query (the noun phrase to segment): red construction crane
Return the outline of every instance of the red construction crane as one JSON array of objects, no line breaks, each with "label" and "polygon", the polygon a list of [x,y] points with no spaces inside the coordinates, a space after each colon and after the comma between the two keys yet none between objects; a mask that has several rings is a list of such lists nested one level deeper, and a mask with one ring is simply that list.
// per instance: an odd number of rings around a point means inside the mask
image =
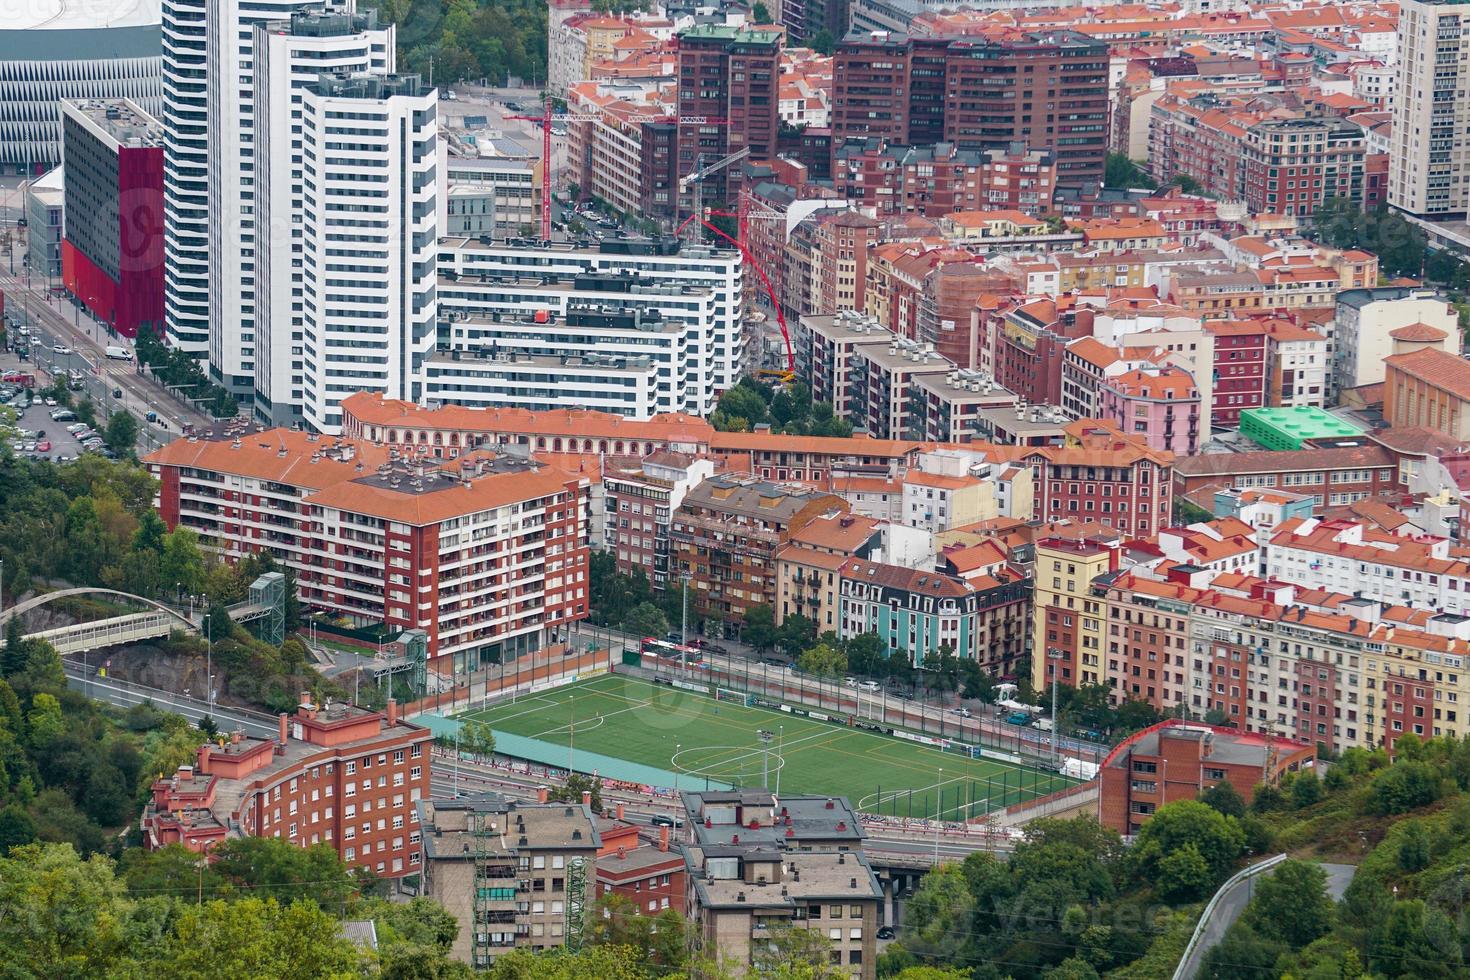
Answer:
[{"label": "red construction crane", "polygon": [[584,114],[552,114],[553,102],[548,98],[543,104],[543,114],[538,116],[518,115],[506,115],[505,119],[534,122],[542,126],[543,144],[542,205],[541,214],[541,240],[546,241],[551,239],[551,193],[553,162],[551,143],[553,122],[593,122],[607,123],[611,119],[623,119],[634,123],[671,121],[692,125],[719,125],[729,123],[729,118],[709,116],[694,116],[676,117],[667,115],[637,114],[624,117]]}]

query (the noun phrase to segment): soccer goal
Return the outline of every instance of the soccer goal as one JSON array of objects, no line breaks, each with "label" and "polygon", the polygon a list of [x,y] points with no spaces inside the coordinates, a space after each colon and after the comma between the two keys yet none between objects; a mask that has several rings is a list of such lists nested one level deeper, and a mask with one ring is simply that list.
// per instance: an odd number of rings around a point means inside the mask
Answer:
[{"label": "soccer goal", "polygon": [[755,695],[751,693],[722,688],[717,688],[715,694],[716,700],[738,703],[748,707],[754,705]]}]

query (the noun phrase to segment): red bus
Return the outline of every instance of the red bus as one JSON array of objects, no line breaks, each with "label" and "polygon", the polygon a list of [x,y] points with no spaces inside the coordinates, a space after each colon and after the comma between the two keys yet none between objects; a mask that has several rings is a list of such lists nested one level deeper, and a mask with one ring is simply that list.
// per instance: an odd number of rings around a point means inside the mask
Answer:
[{"label": "red bus", "polygon": [[641,652],[645,655],[653,655],[665,660],[678,663],[696,664],[702,662],[702,652],[694,647],[686,646],[651,637],[645,637],[641,642]]}]

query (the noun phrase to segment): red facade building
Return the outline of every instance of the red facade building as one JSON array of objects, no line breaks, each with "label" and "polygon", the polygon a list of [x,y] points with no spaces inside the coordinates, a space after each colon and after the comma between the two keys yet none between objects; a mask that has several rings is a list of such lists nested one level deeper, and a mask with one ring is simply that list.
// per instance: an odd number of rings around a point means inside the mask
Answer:
[{"label": "red facade building", "polygon": [[1171,521],[1174,453],[1149,448],[1142,439],[1121,433],[1114,424],[1092,420],[1078,420],[1067,427],[1067,445],[1032,448],[1022,459],[1036,472],[1036,516],[1042,519],[1093,522],[1148,538]]},{"label": "red facade building", "polygon": [[223,840],[239,837],[275,837],[302,847],[323,843],[333,846],[345,863],[389,878],[419,873],[423,851],[415,802],[430,795],[432,733],[426,728],[400,719],[396,702],[390,699],[385,712],[366,710],[344,703],[313,704],[309,694],[303,694],[295,715],[281,714],[279,735],[272,740],[236,734],[198,747],[195,763],[154,782],[140,823],[146,848],[155,849],[174,842],[203,854]]},{"label": "red facade building", "polygon": [[1266,381],[1268,374],[1268,329],[1265,323],[1253,320],[1204,322],[1204,329],[1214,337],[1214,374],[1213,403],[1210,409],[1211,425],[1229,428],[1238,427],[1241,411],[1266,406]]},{"label": "red facade building", "polygon": [[1151,815],[1168,802],[1196,799],[1201,791],[1221,782],[1229,782],[1248,803],[1258,784],[1276,785],[1284,773],[1298,770],[1315,758],[1315,747],[1299,742],[1231,729],[1172,720],[1143,730],[1114,748],[1101,766],[1100,823],[1124,835],[1135,835]]},{"label": "red facade building", "polygon": [[62,101],[64,169],[65,235],[62,242],[62,278],[67,291],[118,334],[133,338],[141,331],[162,334],[164,286],[163,241],[163,144],[160,124],[128,99]]}]

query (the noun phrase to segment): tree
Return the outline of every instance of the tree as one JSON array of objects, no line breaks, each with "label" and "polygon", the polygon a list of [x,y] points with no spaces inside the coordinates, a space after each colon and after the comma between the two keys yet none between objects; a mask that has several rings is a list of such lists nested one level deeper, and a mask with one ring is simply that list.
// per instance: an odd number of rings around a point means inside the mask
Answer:
[{"label": "tree", "polygon": [[199,547],[197,533],[181,524],[166,536],[160,563],[161,580],[168,589],[176,584],[188,593],[197,593],[203,585],[205,574],[205,563],[203,554]]},{"label": "tree", "polygon": [[495,747],[495,736],[488,722],[472,719],[461,722],[459,733],[459,748],[470,753],[480,760],[493,755]]},{"label": "tree", "polygon": [[776,634],[775,644],[786,656],[795,659],[810,645],[815,637],[816,625],[811,619],[800,614],[793,614],[785,617]]},{"label": "tree", "polygon": [[1373,812],[1384,815],[1402,813],[1427,805],[1438,799],[1440,794],[1440,779],[1434,767],[1423,761],[1399,761],[1385,772],[1379,774],[1373,783],[1370,804]]},{"label": "tree", "polygon": [[1127,189],[1138,188],[1152,190],[1157,186],[1155,181],[1144,171],[1142,167],[1123,153],[1111,152],[1107,154],[1104,181],[1104,185],[1110,188]]},{"label": "tree", "polygon": [[1246,810],[1245,802],[1229,780],[1221,780],[1200,794],[1199,800],[1224,815],[1239,819],[1245,816]]},{"label": "tree", "polygon": [[1169,182],[1170,186],[1177,187],[1186,194],[1195,195],[1201,194],[1204,188],[1200,181],[1188,174],[1182,173],[1175,175]]},{"label": "tree", "polygon": [[1254,885],[1254,894],[1245,912],[1245,920],[1262,936],[1299,949],[1331,930],[1334,916],[1334,903],[1326,893],[1326,873],[1318,864],[1291,858],[1278,866],[1268,875],[1257,879]]},{"label": "tree", "polygon": [[594,814],[601,813],[603,809],[600,793],[601,781],[590,776],[574,773],[569,776],[564,786],[552,788],[548,797],[551,802],[581,804],[584,792],[591,794],[591,809]]},{"label": "tree", "polygon": [[1166,854],[1158,861],[1155,882],[1162,897],[1174,903],[1185,903],[1198,900],[1211,891],[1214,881],[1214,874],[1196,844],[1190,842]]},{"label": "tree", "polygon": [[662,639],[669,631],[669,624],[661,610],[650,602],[643,602],[631,609],[624,621],[625,628],[630,632],[637,635]]},{"label": "tree", "polygon": [[347,977],[357,975],[360,956],[355,946],[341,934],[338,921],[312,902],[299,901],[286,905],[273,898],[248,898],[229,903],[216,900],[199,905],[179,904],[172,935],[155,960],[155,976],[306,977]]},{"label": "tree", "polygon": [[8,854],[11,850],[31,843],[36,840],[37,832],[35,822],[22,806],[13,803],[0,810],[0,857]]},{"label": "tree", "polygon": [[767,604],[759,604],[747,610],[741,635],[743,640],[759,652],[771,649],[775,644],[777,637],[772,608]]},{"label": "tree", "polygon": [[933,869],[921,879],[919,887],[907,905],[901,929],[901,939],[905,948],[923,958],[939,962],[954,961],[968,945],[970,925],[976,908],[976,898],[968,885],[966,872],[959,865],[946,864]]},{"label": "tree", "polygon": [[122,949],[121,924],[114,912],[123,887],[115,878],[111,862],[98,854],[83,860],[70,844],[32,844],[12,848],[7,857],[0,859],[0,907],[9,911],[0,918],[0,949],[4,949],[6,971],[15,976],[109,976]]},{"label": "tree", "polygon": [[1142,828],[1135,843],[1132,854],[1146,880],[1153,877],[1164,857],[1191,843],[1205,860],[1213,877],[1219,877],[1242,855],[1244,847],[1244,836],[1237,821],[1195,800],[1181,800],[1161,806]]},{"label": "tree", "polygon": [[800,975],[815,980],[833,980],[846,974],[831,968],[829,960],[831,942],[822,931],[790,926],[775,926],[770,929],[767,943],[753,946],[751,956],[751,965],[756,976],[766,976],[788,972],[800,971]]},{"label": "tree", "polygon": [[884,661],[882,640],[876,632],[865,632],[848,640],[845,645],[845,650],[848,660],[848,669],[862,675],[876,675],[881,673]]},{"label": "tree", "polygon": [[832,32],[824,28],[811,37],[808,42],[810,48],[822,55],[829,56],[833,54],[836,42]]},{"label": "tree", "polygon": [[1085,960],[1078,957],[1070,957],[1043,975],[1043,980],[1099,980],[1099,975],[1096,969]]},{"label": "tree", "polygon": [[1282,945],[1265,939],[1243,924],[1238,924],[1226,933],[1225,938],[1205,956],[1196,980],[1239,980],[1244,977],[1274,977],[1278,975],[1274,969],[1276,961],[1285,950]]},{"label": "tree", "polygon": [[112,451],[120,455],[131,453],[135,447],[138,433],[138,423],[128,410],[120,410],[113,413],[109,418],[102,433],[103,440]]},{"label": "tree", "polygon": [[847,670],[847,658],[841,649],[835,648],[824,643],[820,643],[800,655],[797,660],[798,667],[803,671],[821,678],[841,676]]},{"label": "tree", "polygon": [[1314,805],[1321,799],[1321,784],[1314,770],[1308,769],[1298,772],[1292,780],[1291,791],[1293,806],[1297,809],[1302,809]]},{"label": "tree", "polygon": [[752,8],[752,20],[757,25],[767,25],[773,23],[769,9],[763,0],[756,0]]},{"label": "tree", "polygon": [[345,866],[332,844],[322,843],[303,848],[279,838],[242,837],[228,839],[212,850],[215,871],[225,880],[240,888],[287,903],[295,903],[304,900],[314,902],[328,909],[339,909],[359,890],[360,882],[355,872]]}]

